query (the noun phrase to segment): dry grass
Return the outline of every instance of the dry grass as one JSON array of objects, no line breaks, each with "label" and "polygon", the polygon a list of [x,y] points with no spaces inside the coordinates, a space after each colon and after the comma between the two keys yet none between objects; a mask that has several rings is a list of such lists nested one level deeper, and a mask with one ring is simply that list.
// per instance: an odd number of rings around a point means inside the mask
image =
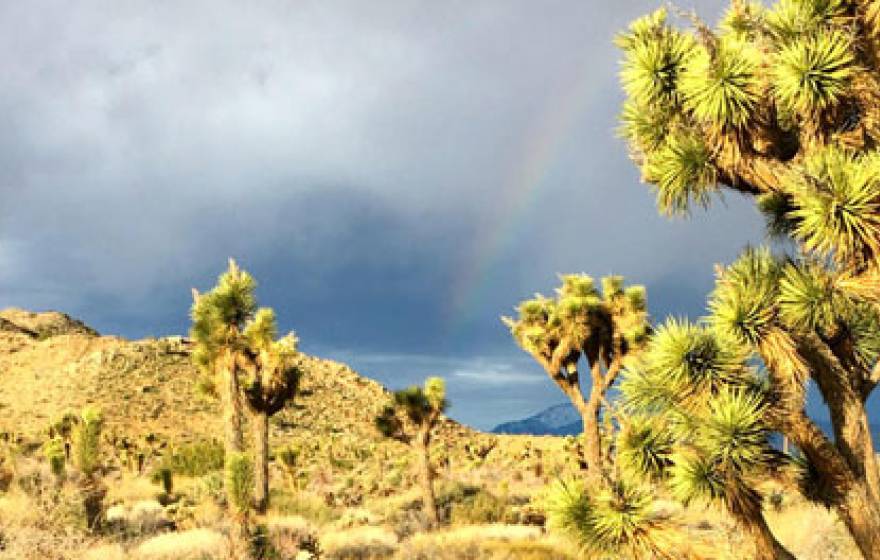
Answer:
[{"label": "dry grass", "polygon": [[154,537],[144,542],[134,550],[132,556],[133,560],[202,560],[214,559],[221,560],[229,557],[228,543],[226,537],[218,532],[207,529],[194,529],[188,531],[168,533]]},{"label": "dry grass", "polygon": [[834,513],[822,507],[799,500],[778,513],[771,510],[766,512],[768,523],[776,537],[800,560],[850,560],[861,556],[847,531]]},{"label": "dry grass", "polygon": [[320,535],[321,546],[328,559],[367,558],[373,559],[388,558],[396,551],[398,544],[398,536],[388,528],[364,526],[340,531],[325,532]]}]

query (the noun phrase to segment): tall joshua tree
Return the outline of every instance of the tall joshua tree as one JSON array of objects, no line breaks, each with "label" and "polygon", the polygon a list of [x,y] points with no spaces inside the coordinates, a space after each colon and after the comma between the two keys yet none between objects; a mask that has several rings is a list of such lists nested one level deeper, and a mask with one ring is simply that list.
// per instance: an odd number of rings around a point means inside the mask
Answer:
[{"label": "tall joshua tree", "polygon": [[442,378],[432,377],[426,380],[424,388],[413,386],[394,393],[390,402],[376,418],[375,423],[380,432],[385,436],[415,447],[419,462],[419,481],[423,491],[424,510],[432,527],[436,527],[439,522],[433,483],[433,473],[430,460],[430,447],[433,429],[448,406],[448,402],[445,397],[445,384]]},{"label": "tall joshua tree", "polygon": [[242,480],[247,479],[249,484],[253,485],[253,480],[243,475],[250,473],[251,466],[245,459],[242,428],[243,412],[241,389],[241,378],[248,342],[245,332],[254,320],[257,307],[254,292],[256,283],[250,275],[238,267],[234,260],[230,259],[228,269],[219,277],[217,286],[203,295],[193,290],[194,302],[191,311],[192,322],[191,335],[196,344],[192,359],[202,371],[210,376],[219,378],[220,394],[223,406],[225,441],[226,475],[224,482],[225,492],[234,523],[231,539],[238,558],[250,557],[248,506],[242,505]]},{"label": "tall joshua tree", "polygon": [[[597,290],[592,278],[583,274],[561,275],[562,286],[557,289],[555,299],[540,295],[519,304],[517,318],[502,317],[518,345],[535,359],[574,405],[582,419],[584,435],[584,452],[590,475],[601,475],[603,462],[600,435],[600,413],[606,394],[615,382],[627,359],[640,347],[649,331],[646,307],[646,294],[643,286],[625,286],[621,276],[609,276],[602,279],[602,293]],[[586,359],[591,377],[590,392],[585,396],[581,385],[579,364],[582,357]]]},{"label": "tall joshua tree", "polygon": [[242,452],[244,448],[242,429],[242,403],[240,385],[242,354],[247,346],[247,339],[244,333],[247,326],[253,319],[257,309],[254,293],[256,283],[251,275],[239,268],[234,260],[230,259],[227,271],[220,275],[217,285],[207,293],[201,295],[193,289],[193,305],[191,311],[192,325],[190,334],[196,345],[192,358],[204,373],[218,378],[223,406],[226,453]]},{"label": "tall joshua tree", "polygon": [[265,307],[257,311],[253,321],[248,325],[244,332],[247,343],[246,361],[244,368],[245,374],[242,385],[246,402],[252,414],[255,452],[254,467],[254,509],[262,514],[267,510],[269,499],[269,418],[281,410],[296,394],[301,373],[296,362],[299,355],[297,348],[298,340],[293,332],[276,340],[277,330],[274,311]]},{"label": "tall joshua tree", "polygon": [[[672,27],[662,10],[633,23],[617,40],[624,53],[622,80],[627,97],[622,116],[622,131],[645,181],[653,185],[661,213],[685,215],[693,205],[708,206],[715,192],[727,190],[751,197],[767,217],[769,232],[794,241],[799,253],[787,263],[754,251],[721,273],[711,303],[713,328],[733,339],[766,365],[773,401],[763,414],[766,421],[801,449],[817,479],[817,499],[836,510],[867,560],[880,560],[880,491],[865,403],[880,379],[877,361],[877,306],[880,299],[880,101],[880,3],[875,0],[781,0],[771,7],[735,0],[715,30],[692,16],[693,32]],[[805,383],[816,384],[832,419],[834,438],[827,437],[804,411]]]}]

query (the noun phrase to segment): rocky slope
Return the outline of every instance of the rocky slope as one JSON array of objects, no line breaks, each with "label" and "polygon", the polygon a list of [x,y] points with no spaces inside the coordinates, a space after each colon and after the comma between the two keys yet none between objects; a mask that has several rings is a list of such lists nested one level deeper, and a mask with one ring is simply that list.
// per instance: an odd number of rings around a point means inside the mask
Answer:
[{"label": "rocky slope", "polygon": [[[176,337],[130,341],[116,336],[103,336],[79,321],[61,313],[36,313],[19,310],[0,311],[0,435],[37,444],[44,440],[48,425],[68,412],[76,412],[86,405],[100,407],[106,418],[105,433],[110,441],[129,440],[137,447],[168,448],[219,438],[221,433],[219,403],[197,390],[199,375],[190,360],[191,344],[186,338]],[[346,462],[356,469],[385,470],[383,463],[408,454],[399,443],[381,439],[374,427],[373,420],[387,400],[388,392],[376,382],[361,376],[344,364],[303,355],[301,390],[295,401],[271,419],[272,448],[292,446],[313,457],[315,465]],[[563,444],[555,438],[531,438],[483,434],[446,418],[435,444],[442,449],[444,464],[468,470],[479,464],[508,465],[530,456],[551,454]]]}]

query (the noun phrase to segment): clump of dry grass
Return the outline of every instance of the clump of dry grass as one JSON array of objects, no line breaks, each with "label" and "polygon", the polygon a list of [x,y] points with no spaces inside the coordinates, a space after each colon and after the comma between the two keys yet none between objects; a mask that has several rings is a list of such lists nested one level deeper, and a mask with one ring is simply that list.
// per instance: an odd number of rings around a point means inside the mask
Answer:
[{"label": "clump of dry grass", "polygon": [[860,557],[858,550],[847,530],[832,511],[817,505],[809,503],[802,499],[796,499],[781,511],[765,511],[768,523],[775,536],[800,560],[847,560]]},{"label": "clump of dry grass", "polygon": [[229,550],[227,538],[218,532],[207,529],[195,529],[187,531],[166,533],[145,541],[133,551],[132,558],[138,560],[226,560],[229,556]]},{"label": "clump of dry grass", "polygon": [[401,546],[395,558],[411,560],[475,560],[479,559],[494,560],[574,560],[579,558],[577,550],[567,541],[547,535],[538,527],[493,524],[457,527],[432,533],[418,534]]},{"label": "clump of dry grass", "polygon": [[351,529],[323,533],[320,537],[321,548],[328,560],[360,559],[367,560],[390,558],[398,548],[398,536],[387,528],[364,526]]}]

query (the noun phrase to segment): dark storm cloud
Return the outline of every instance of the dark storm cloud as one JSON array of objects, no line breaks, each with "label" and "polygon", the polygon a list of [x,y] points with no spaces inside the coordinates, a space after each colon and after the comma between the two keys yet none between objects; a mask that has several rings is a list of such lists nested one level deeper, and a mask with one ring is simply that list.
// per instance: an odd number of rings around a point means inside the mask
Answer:
[{"label": "dark storm cloud", "polygon": [[[730,260],[747,241],[761,240],[761,224],[748,205],[737,200],[690,221],[669,222],[657,216],[652,199],[613,133],[620,99],[612,34],[657,2],[491,1],[283,2],[4,3],[0,9],[0,185],[0,306],[65,309],[106,332],[137,336],[185,331],[190,287],[207,288],[232,255],[258,277],[262,302],[277,308],[283,327],[297,329],[307,350],[344,359],[395,388],[432,373],[447,376],[457,418],[485,427],[559,401],[554,389],[510,341],[497,317],[534,291],[551,291],[558,272],[622,273],[649,286],[653,314],[700,314],[715,262]],[[556,133],[521,211],[505,211],[542,132],[578,83],[588,84]],[[450,312],[450,304],[464,292],[472,295],[465,319]],[[713,19],[720,2],[699,2],[702,13]]]}]

